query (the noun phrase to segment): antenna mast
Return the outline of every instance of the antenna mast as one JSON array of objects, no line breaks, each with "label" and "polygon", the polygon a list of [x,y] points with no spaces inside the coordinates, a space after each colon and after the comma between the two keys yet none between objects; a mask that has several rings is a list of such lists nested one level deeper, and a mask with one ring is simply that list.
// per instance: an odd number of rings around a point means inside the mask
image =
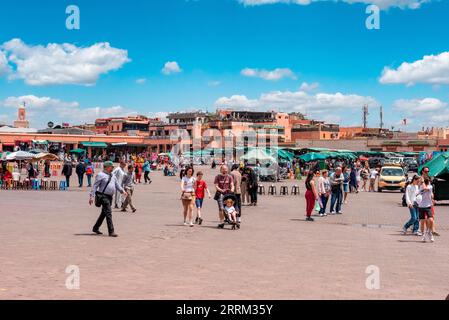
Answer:
[{"label": "antenna mast", "polygon": [[365,130],[368,126],[368,120],[369,110],[368,105],[364,105],[363,108],[363,127]]}]

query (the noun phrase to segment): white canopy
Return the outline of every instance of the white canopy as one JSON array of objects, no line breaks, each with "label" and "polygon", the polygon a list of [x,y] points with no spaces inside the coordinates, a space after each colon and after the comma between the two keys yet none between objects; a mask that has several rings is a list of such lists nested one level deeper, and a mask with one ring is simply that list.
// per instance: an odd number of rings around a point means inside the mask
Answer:
[{"label": "white canopy", "polygon": [[17,151],[19,152],[10,153],[10,154],[6,156],[6,160],[10,160],[8,161],[15,160],[30,160],[35,158],[35,155],[31,153],[23,151]]}]

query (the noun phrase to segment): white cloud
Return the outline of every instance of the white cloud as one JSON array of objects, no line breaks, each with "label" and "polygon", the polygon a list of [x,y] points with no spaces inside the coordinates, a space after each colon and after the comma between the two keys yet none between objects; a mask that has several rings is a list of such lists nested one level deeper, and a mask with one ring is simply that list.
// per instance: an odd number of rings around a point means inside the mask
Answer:
[{"label": "white cloud", "polygon": [[291,70],[287,68],[277,68],[273,70],[257,69],[250,68],[246,68],[241,71],[241,75],[248,77],[255,77],[270,81],[277,81],[286,78],[296,79],[296,77],[292,70]]},{"label": "white cloud", "polygon": [[17,97],[9,97],[2,101],[0,101],[0,105],[10,109],[8,116],[9,119],[16,119],[16,108],[21,105],[25,100],[26,103],[27,117],[33,127],[41,128],[46,127],[47,122],[51,121],[57,124],[64,123],[76,124],[93,123],[98,118],[117,117],[137,114],[135,111],[121,106],[103,107],[94,107],[82,108],[78,102],[68,102],[53,98],[47,97],[39,97],[32,95]]},{"label": "white cloud", "polygon": [[45,46],[39,45],[34,46],[25,44],[21,39],[14,39],[4,43],[1,47],[6,52],[9,63],[14,65],[15,72],[10,75],[10,79],[23,79],[27,84],[35,86],[70,84],[91,86],[95,84],[101,75],[120,68],[126,63],[130,61],[126,50],[118,49],[111,47],[109,43],[98,43],[88,47],[78,47],[74,45],[66,43],[60,44],[51,43]]},{"label": "white cloud", "polygon": [[315,82],[310,84],[306,82],[303,82],[300,87],[300,91],[304,91],[309,92],[317,90],[319,87],[319,83]]},{"label": "white cloud", "polygon": [[221,83],[220,81],[209,81],[208,84],[208,86],[213,87],[219,86]]},{"label": "white cloud", "polygon": [[422,4],[432,1],[430,0],[237,0],[241,3],[247,6],[255,6],[280,3],[290,4],[305,5],[309,5],[314,2],[330,1],[335,2],[343,2],[351,4],[356,3],[360,3],[369,5],[373,4],[378,6],[382,9],[387,9],[392,7],[396,7],[404,9],[408,8],[411,9],[416,9],[420,8]]},{"label": "white cloud", "polygon": [[147,81],[147,79],[145,78],[141,78],[139,79],[138,80],[137,78],[136,83],[142,85],[146,83]]},{"label": "white cloud", "polygon": [[401,83],[409,85],[413,85],[417,83],[425,83],[437,85],[444,84],[449,85],[449,52],[444,52],[438,55],[432,55],[424,56],[423,59],[410,63],[406,62],[402,63],[397,69],[392,69],[388,67],[384,68],[382,75],[380,79],[380,83],[385,84],[399,84]]},{"label": "white cloud", "polygon": [[343,112],[352,112],[360,109],[363,105],[367,104],[373,106],[378,106],[379,104],[374,98],[351,94],[333,93],[335,94],[324,93],[310,94],[304,91],[298,91],[294,92],[288,91],[275,91],[263,94],[257,99],[250,99],[243,95],[236,95],[229,97],[221,97],[215,103],[216,108],[229,108],[251,110],[277,110],[285,112],[302,112],[311,117],[336,117],[341,117]]},{"label": "white cloud", "polygon": [[65,102],[58,99],[54,99],[49,97],[38,97],[34,95],[25,95],[27,96],[14,97],[10,97],[6,98],[3,102],[3,106],[8,107],[17,108],[25,103],[28,110],[35,110],[39,109],[39,111],[44,111],[41,109],[65,108],[75,108],[79,107],[79,102]]},{"label": "white cloud", "polygon": [[398,111],[402,111],[408,114],[423,113],[431,113],[442,110],[446,108],[448,104],[438,99],[434,98],[425,98],[423,99],[402,99],[396,100],[393,104],[393,108]]},{"label": "white cloud", "polygon": [[163,70],[162,68],[162,73],[166,75],[169,75],[178,73],[182,72],[182,70],[179,65],[176,61],[170,61],[166,63],[165,64]]},{"label": "white cloud", "polygon": [[0,50],[0,76],[9,72],[10,72],[10,68],[8,64],[8,62],[6,56],[4,52]]}]

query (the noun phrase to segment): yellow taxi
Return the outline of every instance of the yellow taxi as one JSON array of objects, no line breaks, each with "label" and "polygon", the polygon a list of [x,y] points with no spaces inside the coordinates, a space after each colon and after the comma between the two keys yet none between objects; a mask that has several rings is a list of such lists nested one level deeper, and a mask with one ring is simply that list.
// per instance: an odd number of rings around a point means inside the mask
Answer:
[{"label": "yellow taxi", "polygon": [[403,168],[399,166],[389,165],[381,168],[379,175],[378,191],[381,192],[384,190],[399,190],[404,193],[406,185],[406,177]]}]

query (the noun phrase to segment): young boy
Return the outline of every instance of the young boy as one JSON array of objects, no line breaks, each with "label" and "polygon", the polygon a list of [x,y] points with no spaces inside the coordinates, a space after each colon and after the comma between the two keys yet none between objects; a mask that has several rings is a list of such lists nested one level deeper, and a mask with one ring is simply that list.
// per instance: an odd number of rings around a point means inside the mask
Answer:
[{"label": "young boy", "polygon": [[237,222],[237,212],[234,206],[234,202],[232,199],[228,199],[225,201],[225,205],[224,209],[226,212],[228,216],[231,221],[233,231],[236,228],[234,227],[240,228],[240,226]]},{"label": "young boy", "polygon": [[211,194],[208,188],[206,183],[203,179],[203,174],[200,170],[197,174],[197,178],[195,184],[195,203],[197,210],[197,217],[195,221],[197,224],[201,225],[203,221],[201,214],[201,210],[203,205],[203,201],[205,196],[205,191],[207,191],[210,200]]}]

